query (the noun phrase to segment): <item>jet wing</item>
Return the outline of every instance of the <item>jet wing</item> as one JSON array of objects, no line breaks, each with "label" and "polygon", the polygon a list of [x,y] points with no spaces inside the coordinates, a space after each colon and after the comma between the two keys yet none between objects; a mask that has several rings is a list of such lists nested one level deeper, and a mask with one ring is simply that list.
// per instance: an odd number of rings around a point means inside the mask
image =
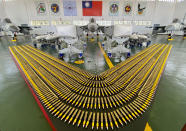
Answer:
[{"label": "jet wing", "polygon": [[62,39],[62,40],[71,45],[75,43],[76,41],[77,43],[77,39]]},{"label": "jet wing", "polygon": [[113,37],[113,39],[112,40],[117,42],[119,44],[123,44],[121,43],[125,42],[129,40],[129,37],[123,38],[117,37]]},{"label": "jet wing", "polygon": [[126,48],[122,45],[118,45],[118,46],[113,48],[113,49],[110,50],[110,53],[126,53],[130,52],[130,50]]},{"label": "jet wing", "polygon": [[166,32],[165,27],[167,26],[155,26],[153,27],[153,31],[154,31],[158,33],[162,33]]},{"label": "jet wing", "polygon": [[105,33],[105,28],[107,27],[103,26],[98,26],[98,31],[103,31],[101,32]]},{"label": "jet wing", "polygon": [[80,26],[78,27],[82,29],[82,30],[87,32],[88,30],[88,25],[84,25],[86,26]]},{"label": "jet wing", "polygon": [[41,36],[36,36],[35,38],[36,40],[40,40],[47,39],[45,38],[49,35],[39,35]]},{"label": "jet wing", "polygon": [[183,25],[179,23],[173,23],[165,27],[165,30],[168,31],[178,31],[183,29]]},{"label": "jet wing", "polygon": [[69,47],[71,48],[71,53],[73,54],[77,54],[82,53],[82,51],[78,49],[73,46]]},{"label": "jet wing", "polygon": [[20,33],[27,34],[31,33],[30,32],[30,30],[34,30],[30,27],[28,26],[18,26],[20,29]]},{"label": "jet wing", "polygon": [[112,26],[99,26],[98,24],[98,31],[102,31],[104,33],[107,31],[105,30],[112,29]]},{"label": "jet wing", "polygon": [[17,26],[13,24],[7,24],[7,30],[11,31],[12,32],[19,32],[20,30],[21,29]]},{"label": "jet wing", "polygon": [[56,40],[62,37],[61,35],[55,34],[53,35],[48,35],[45,39],[49,41],[54,40]]},{"label": "jet wing", "polygon": [[59,49],[59,53],[68,54],[77,54],[82,53],[82,51],[78,49],[73,46],[70,46],[70,47],[60,50]]}]

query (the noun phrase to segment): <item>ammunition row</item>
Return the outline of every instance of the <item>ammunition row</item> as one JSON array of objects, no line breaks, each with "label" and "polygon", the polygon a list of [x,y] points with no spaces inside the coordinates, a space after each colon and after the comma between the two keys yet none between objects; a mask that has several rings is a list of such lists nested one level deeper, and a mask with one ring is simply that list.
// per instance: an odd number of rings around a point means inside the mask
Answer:
[{"label": "ammunition row", "polygon": [[[66,102],[78,107],[90,109],[98,109],[103,108],[101,109],[117,107],[122,105],[131,99],[132,99],[132,97],[136,95],[137,92],[133,92],[133,93],[129,95],[130,91],[134,90],[133,89],[132,87],[128,88],[131,90],[125,90],[120,93],[116,95],[102,98],[103,97],[98,98],[86,97],[79,95],[75,94],[66,88],[70,85],[63,85],[63,83],[54,77],[48,72],[45,70],[49,70],[49,72],[52,68],[47,67],[46,65],[42,67],[40,67],[42,66],[36,63],[41,61],[34,62],[33,57],[35,60],[35,57],[31,56],[29,57],[30,54],[26,53],[24,54],[24,50],[23,50],[19,47],[14,47],[17,49],[21,49],[17,51],[20,52],[24,57],[26,56],[33,65],[34,68],[38,67],[38,73],[41,72],[43,73],[45,77],[44,78],[46,83],[50,80],[49,86],[50,84],[51,86],[53,91],[58,91],[61,93],[56,92],[59,96],[62,99],[66,101]],[[148,70],[146,69],[148,68],[144,68],[144,71]],[[68,84],[72,82],[70,80],[67,84]],[[135,80],[133,80],[133,83],[135,83]],[[61,78],[59,77],[58,77],[59,79]],[[100,93],[99,91],[98,95]],[[84,105],[88,104],[87,105],[87,106]],[[77,83],[72,83],[75,84]],[[89,94],[91,93],[90,91]],[[52,71],[51,73],[53,73]],[[131,83],[130,85],[132,85]],[[135,87],[134,85],[133,87]],[[138,87],[140,87],[139,85]],[[94,87],[93,89],[95,89]],[[156,54],[157,56],[157,53]],[[83,101],[80,101],[81,100]],[[85,104],[82,104],[83,103]],[[111,104],[108,104],[109,103]]]},{"label": "ammunition row", "polygon": [[127,68],[125,67],[129,65],[127,64],[129,64],[133,61],[134,61],[138,58],[139,58],[143,57],[145,53],[146,53],[159,44],[154,44],[152,45],[147,48],[146,48],[140,52],[136,54],[122,62],[118,64],[116,65],[118,66],[114,66],[114,67],[110,69],[105,71],[106,72],[104,72],[99,75],[105,78],[111,75],[113,75],[113,73],[118,73],[116,72],[122,68]]},{"label": "ammunition row", "polygon": [[[80,95],[88,95],[90,96],[88,92],[91,91],[89,92],[93,91],[92,96],[95,95],[95,96],[99,95],[100,97],[100,95],[104,96],[113,95],[116,93],[120,92],[121,91],[117,89],[122,89],[121,86],[123,82],[121,81],[125,81],[130,75],[126,75],[121,78],[123,79],[119,79],[119,82],[114,84],[109,86],[108,84],[103,81],[100,82],[98,81],[89,82],[85,87],[84,82],[79,84],[78,83],[79,81],[80,83],[82,79],[77,81],[77,79],[75,82],[75,78],[79,79],[77,78],[80,77],[75,74],[71,75],[68,75],[73,77],[74,77],[74,79],[70,77],[67,78],[66,76],[69,74],[71,74],[67,72],[65,73],[63,72],[65,71],[60,68],[56,66],[52,63],[51,65],[53,66],[53,65],[59,70],[56,70],[56,74],[58,73],[61,78],[65,80],[66,78],[68,82],[70,78],[71,79],[70,82],[72,86],[69,87],[74,87],[74,89],[79,89],[77,90],[73,90],[76,92],[83,93]],[[95,88],[103,87],[107,87],[108,85],[109,87],[105,89],[104,90],[107,90],[105,91],[102,90],[104,89],[94,89]],[[136,68],[134,68],[127,74],[130,74],[132,70],[133,72],[138,69],[136,65]],[[42,56],[39,61],[42,62],[44,59]],[[29,52],[27,53],[32,54],[37,54],[34,52],[35,53]],[[91,89],[87,88],[87,86],[93,88]],[[144,63],[145,60],[141,62],[141,64]],[[47,63],[44,61],[45,64],[50,64],[48,63]],[[61,72],[61,73],[59,72],[60,70]],[[67,75],[63,75],[66,74],[67,74]],[[36,57],[35,55],[34,57]]]},{"label": "ammunition row", "polygon": [[90,74],[90,73],[83,70],[77,67],[73,66],[70,64],[60,60],[59,59],[47,54],[48,53],[43,52],[40,50],[33,47],[29,45],[25,45],[24,47],[26,47],[31,50],[35,53],[38,54],[40,54],[40,56],[45,57],[48,61],[50,60],[55,61],[55,64],[58,64],[56,65],[62,68],[64,68],[64,70],[68,70],[68,72],[78,73],[78,74],[88,78],[91,78],[95,75]]},{"label": "ammunition row", "polygon": [[[142,56],[128,63],[126,67],[125,65],[125,67],[120,69],[115,73],[105,79],[105,82],[108,83],[112,84],[113,83],[117,82],[118,79],[124,75],[128,76],[125,74],[129,73],[132,73],[133,70],[134,72],[136,68],[134,67],[142,65],[150,56],[152,56],[153,53],[160,48],[162,48],[160,47],[165,45],[157,45],[155,46],[152,48],[151,49],[151,50],[146,51],[146,53]],[[116,65],[115,67],[117,67]]]},{"label": "ammunition row", "polygon": [[[32,53],[28,52],[25,47],[10,47],[10,50],[16,60],[23,71],[29,82],[32,86],[33,90],[44,106],[49,112],[58,118],[74,125],[81,126],[85,128],[100,129],[112,129],[121,127],[132,121],[140,116],[144,113],[149,106],[154,97],[157,87],[159,81],[172,46],[167,45],[163,45],[158,47],[143,63],[139,65],[137,64],[134,68],[137,66],[137,70],[131,74],[127,74],[131,76],[124,81],[121,81],[124,88],[122,91],[117,94],[113,95],[107,91],[108,95],[98,95],[103,93],[109,86],[102,88],[87,88],[86,93],[91,95],[86,96],[82,95],[84,93],[77,93],[80,92],[79,86],[69,87],[76,82],[69,76],[64,73],[60,72],[60,74],[58,69],[51,65],[53,64],[47,64],[39,58]],[[96,96],[91,94],[97,92]],[[66,76],[70,81],[66,81]],[[122,79],[126,75],[125,75],[120,78]],[[63,73],[64,76],[59,75]]]},{"label": "ammunition row", "polygon": [[[61,69],[63,67],[60,67],[61,63],[61,61],[44,53],[30,46],[26,46],[31,50],[34,50],[35,53],[42,55],[42,59],[44,56],[48,56],[45,58],[47,58],[54,61],[56,62],[52,64],[57,64],[57,67],[58,65]],[[124,65],[126,66],[127,65],[128,67],[131,62],[129,62],[136,59],[133,59],[138,57],[141,58],[141,57],[145,58],[144,54],[148,51],[155,46],[158,46],[156,45],[157,44],[153,45],[143,51],[137,54],[141,54],[142,55],[137,55],[133,56],[131,60],[129,59],[125,60],[127,61],[122,62],[123,64],[121,65],[125,66]],[[91,79],[89,80],[99,81],[104,80],[102,76],[101,78],[101,75],[97,76],[99,75],[94,75],[88,79]],[[90,86],[90,81],[86,79],[85,79],[83,84],[85,85],[89,84]],[[119,64],[116,66],[117,68],[118,71],[121,67],[119,65],[121,64]],[[68,65],[68,62],[66,66],[72,67],[73,68],[72,66]],[[113,77],[115,77],[113,74],[112,75],[108,75]],[[117,76],[118,74],[115,70],[116,74]],[[103,84],[103,86],[106,86],[106,84]],[[64,65],[65,63],[63,62],[62,64]],[[67,71],[70,73],[70,70]],[[124,69],[127,67],[123,68]],[[102,86],[101,83],[100,85]],[[110,70],[112,70],[111,68]]]}]

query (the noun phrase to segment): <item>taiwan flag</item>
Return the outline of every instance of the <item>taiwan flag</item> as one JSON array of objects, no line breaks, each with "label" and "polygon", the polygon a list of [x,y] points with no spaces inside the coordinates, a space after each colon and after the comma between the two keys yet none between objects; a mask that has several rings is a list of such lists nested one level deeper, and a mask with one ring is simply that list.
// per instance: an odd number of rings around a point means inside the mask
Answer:
[{"label": "taiwan flag", "polygon": [[102,16],[102,1],[82,1],[83,12],[83,16]]}]

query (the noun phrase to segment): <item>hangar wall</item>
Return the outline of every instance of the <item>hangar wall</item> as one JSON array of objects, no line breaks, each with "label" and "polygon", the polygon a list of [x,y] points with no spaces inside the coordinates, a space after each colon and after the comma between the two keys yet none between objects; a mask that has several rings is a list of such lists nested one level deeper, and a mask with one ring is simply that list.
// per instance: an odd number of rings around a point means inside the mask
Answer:
[{"label": "hangar wall", "polygon": [[4,9],[4,5],[3,7],[4,2],[1,0],[0,1],[0,19],[6,17],[6,16]]},{"label": "hangar wall", "polygon": [[[171,23],[174,18],[180,18],[182,19],[186,10],[184,7],[186,7],[186,0],[154,0],[156,1],[150,0],[127,0],[132,2],[133,4],[133,11],[131,16],[126,16],[122,15],[123,6],[125,1],[126,0],[118,0],[120,4],[119,7],[119,15],[117,16],[109,16],[109,3],[114,0],[101,0],[99,1],[103,1],[103,13],[101,17],[94,17],[98,20],[105,21],[109,20],[116,21],[132,21],[132,23],[135,21],[151,21],[151,25],[155,24],[166,25]],[[19,25],[22,24],[27,24],[31,25],[31,21],[35,20],[44,20],[48,22],[48,25],[51,25],[52,21],[56,21],[54,20],[61,21],[66,20],[71,22],[77,20],[85,21],[90,19],[91,18],[86,16],[82,16],[82,0],[75,0],[77,5],[77,16],[64,16],[63,9],[63,4],[62,0],[53,0],[54,2],[58,2],[60,6],[60,14],[58,15],[52,15],[49,11],[50,9],[48,5],[51,3],[51,0],[2,0],[0,1],[4,4],[4,11],[6,13],[6,17],[7,17],[11,18],[14,23]],[[38,15],[36,11],[36,7],[35,5],[36,1],[44,1],[46,5],[47,14],[45,15]],[[137,15],[136,16],[137,9],[137,5],[138,1],[147,1],[146,12],[146,14],[141,16]],[[141,29],[145,26],[138,26],[134,25],[136,30],[143,30]]]},{"label": "hangar wall", "polygon": [[166,25],[171,23],[174,18],[173,15],[174,15],[175,7],[176,3],[168,2],[157,2],[156,5],[154,14],[153,23],[154,24],[158,24],[158,23],[162,25]]},{"label": "hangar wall", "polygon": [[[87,17],[82,16],[82,5],[81,0],[76,0],[77,6],[77,16],[64,16],[63,12],[63,8],[60,8],[61,10],[61,14],[58,16],[50,15],[49,11],[45,16],[37,15],[36,11],[35,6],[34,0],[4,0],[5,10],[7,14],[7,16],[13,19],[14,22],[15,20],[17,24],[20,24],[24,22],[29,24],[29,21],[34,20],[52,20],[50,19],[57,20],[87,20],[91,17],[85,16]],[[136,15],[137,4],[137,0],[131,0],[133,3],[133,12],[131,16],[123,16],[122,13],[123,8],[119,7],[119,15],[117,16],[109,16],[109,3],[113,0],[102,0],[103,2],[103,13],[101,17],[94,17],[98,20],[142,20],[152,20],[154,11],[155,3],[154,1],[150,1],[147,3],[147,7],[146,14],[147,15],[141,16]],[[54,0],[56,1],[63,7],[63,5],[62,0]],[[50,3],[50,0],[44,0],[46,4],[47,5]],[[121,4],[122,7],[124,3],[124,1],[123,0],[119,0],[119,1]],[[47,10],[49,10],[49,7],[47,6]]]},{"label": "hangar wall", "polygon": [[27,7],[25,3],[26,1],[29,2],[30,0],[29,1],[27,0],[23,1],[25,0],[3,0],[5,8],[5,10],[7,17],[11,19],[14,23],[19,25],[22,24],[26,23],[27,25],[29,22],[28,17],[27,13],[28,15],[28,12]]},{"label": "hangar wall", "polygon": [[[186,16],[186,0],[182,2],[176,4],[175,9],[174,16],[172,17],[176,18],[179,18],[181,21],[183,19],[184,15]],[[186,22],[186,18],[185,19],[185,24]]]}]

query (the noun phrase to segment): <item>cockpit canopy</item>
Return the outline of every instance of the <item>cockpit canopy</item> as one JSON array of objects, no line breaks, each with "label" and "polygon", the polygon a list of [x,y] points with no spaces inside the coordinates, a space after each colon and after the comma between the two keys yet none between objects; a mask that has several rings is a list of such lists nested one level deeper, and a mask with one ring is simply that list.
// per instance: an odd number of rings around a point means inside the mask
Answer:
[{"label": "cockpit canopy", "polygon": [[90,21],[90,23],[95,23],[95,19],[93,18],[91,18]]}]

